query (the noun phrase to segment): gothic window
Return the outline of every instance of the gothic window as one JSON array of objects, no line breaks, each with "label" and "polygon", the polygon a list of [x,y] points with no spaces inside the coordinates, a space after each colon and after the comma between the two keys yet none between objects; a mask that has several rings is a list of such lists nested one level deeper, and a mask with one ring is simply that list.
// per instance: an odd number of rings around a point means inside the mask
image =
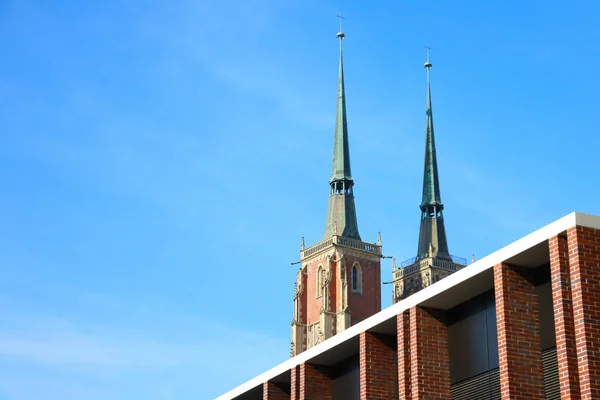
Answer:
[{"label": "gothic window", "polygon": [[358,294],[362,293],[362,276],[361,269],[359,264],[354,264],[352,268],[352,292]]},{"label": "gothic window", "polygon": [[316,297],[320,297],[322,296],[323,276],[323,270],[322,266],[319,266],[318,269],[316,279]]}]

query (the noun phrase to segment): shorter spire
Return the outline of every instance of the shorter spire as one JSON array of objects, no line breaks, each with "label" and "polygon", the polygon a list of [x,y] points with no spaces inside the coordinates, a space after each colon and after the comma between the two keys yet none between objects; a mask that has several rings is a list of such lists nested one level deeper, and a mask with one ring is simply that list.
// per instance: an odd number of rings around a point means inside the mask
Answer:
[{"label": "shorter spire", "polygon": [[417,258],[421,259],[429,257],[437,257],[446,259],[450,259],[444,225],[443,218],[443,213],[444,206],[441,200],[434,132],[431,99],[431,91],[430,72],[432,65],[430,61],[430,46],[424,46],[427,50],[427,59],[424,65],[427,71],[427,95],[425,152],[423,186],[421,209],[421,223]]},{"label": "shorter spire", "polygon": [[432,205],[438,205],[443,208],[440,192],[435,143],[431,96],[430,72],[432,65],[429,59],[431,49],[427,44],[427,60],[424,65],[427,70],[427,98],[426,121],[426,133],[425,156],[424,173],[423,190],[423,194],[421,206]]}]

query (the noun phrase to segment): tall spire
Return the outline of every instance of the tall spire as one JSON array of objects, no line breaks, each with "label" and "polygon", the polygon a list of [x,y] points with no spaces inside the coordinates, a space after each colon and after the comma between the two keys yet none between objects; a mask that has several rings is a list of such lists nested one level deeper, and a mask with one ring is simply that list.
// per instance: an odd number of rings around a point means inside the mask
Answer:
[{"label": "tall spire", "polygon": [[[342,43],[345,36],[342,30],[342,21],[343,17],[339,14],[340,22],[340,32],[336,35],[340,44],[339,68],[336,117],[334,140],[334,147],[332,167],[332,175],[330,181],[330,195],[326,226],[324,238],[328,238],[335,234],[360,240],[356,215],[353,192],[354,183],[351,172],[347,121],[343,67]],[[334,232],[334,226],[337,226],[336,232]]]},{"label": "tall spire", "polygon": [[335,128],[332,176],[330,182],[338,180],[345,180],[352,181],[351,172],[346,114],[345,93],[343,67],[342,43],[345,35],[342,31],[342,21],[343,17],[339,14],[340,22],[340,31],[337,35],[340,45],[339,68],[336,115],[336,123]]},{"label": "tall spire", "polygon": [[427,51],[427,60],[424,66],[427,71],[427,95],[425,153],[423,187],[422,201],[420,206],[421,210],[421,221],[417,259],[421,259],[429,257],[436,257],[446,259],[451,259],[449,254],[443,218],[443,211],[444,207],[441,200],[434,132],[431,97],[430,72],[432,65],[429,59],[429,52],[430,48],[426,45]]}]

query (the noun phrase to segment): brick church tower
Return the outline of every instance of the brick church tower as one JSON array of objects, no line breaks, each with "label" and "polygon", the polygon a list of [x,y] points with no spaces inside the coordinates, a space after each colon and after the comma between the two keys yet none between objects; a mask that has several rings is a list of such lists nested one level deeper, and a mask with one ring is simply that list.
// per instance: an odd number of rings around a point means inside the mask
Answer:
[{"label": "brick church tower", "polygon": [[294,312],[292,326],[291,355],[294,356],[316,345],[381,310],[381,296],[380,261],[382,253],[381,238],[376,244],[363,242],[359,234],[353,191],[354,182],[351,173],[345,97],[342,52],[342,42],[345,36],[341,31],[337,35],[340,42],[340,54],[336,119],[334,141],[333,164],[325,232],[322,241],[305,249],[303,240],[301,248],[300,260],[301,266],[298,271],[294,294]]},{"label": "brick church tower", "polygon": [[394,285],[393,302],[395,303],[451,274],[466,265],[466,259],[450,255],[447,242],[443,214],[444,206],[441,199],[437,162],[431,101],[430,78],[430,70],[432,65],[429,61],[429,52],[428,50],[427,61],[424,65],[427,71],[427,96],[425,156],[422,201],[420,205],[421,213],[420,229],[417,256],[402,263],[401,268],[397,269],[394,263],[393,280]]}]

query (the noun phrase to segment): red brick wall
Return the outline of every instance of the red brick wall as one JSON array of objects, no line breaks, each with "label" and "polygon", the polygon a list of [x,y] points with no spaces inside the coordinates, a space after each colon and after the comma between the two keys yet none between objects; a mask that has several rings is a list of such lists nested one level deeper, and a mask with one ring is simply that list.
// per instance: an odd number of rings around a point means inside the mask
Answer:
[{"label": "red brick wall", "polygon": [[263,385],[263,400],[290,400],[290,395],[285,389],[282,385],[271,382],[265,382]]},{"label": "red brick wall", "polygon": [[411,382],[412,400],[450,400],[450,384],[448,342],[448,333],[446,325],[442,322],[443,316],[442,311],[422,308],[417,306],[410,309],[410,332]]},{"label": "red brick wall", "polygon": [[552,290],[554,316],[557,352],[561,399],[566,400],[580,399],[574,326],[569,264],[568,245],[566,235],[560,234],[549,239],[549,248]]},{"label": "red brick wall", "polygon": [[360,400],[374,400],[379,399],[386,400],[398,397],[397,376],[397,352],[394,347],[390,346],[389,338],[396,340],[394,336],[382,336],[369,332],[365,331],[360,333],[360,346],[359,350],[360,366]]},{"label": "red brick wall", "polygon": [[497,320],[500,382],[502,399],[544,399],[543,375],[539,330],[538,301],[535,286],[525,278],[527,270],[505,264],[499,264],[494,267],[494,280]]},{"label": "red brick wall", "polygon": [[300,366],[300,385],[299,389],[300,395],[298,400],[332,400],[332,386],[331,379],[327,374],[327,368],[322,366],[313,365],[306,363],[302,363]]},{"label": "red brick wall", "polygon": [[573,302],[574,324],[578,362],[578,370],[581,395],[581,399],[600,399],[600,230],[596,229],[578,226],[567,231],[572,298]]},{"label": "red brick wall", "polygon": [[293,400],[299,400],[300,398],[300,366],[296,366],[291,369],[291,384],[290,399]]},{"label": "red brick wall", "polygon": [[411,392],[410,388],[411,380],[410,338],[410,315],[409,311],[405,311],[397,315],[397,341],[398,386],[399,397],[403,400],[411,400]]},{"label": "red brick wall", "polygon": [[[381,289],[380,262],[346,254],[343,261],[347,269],[347,287],[348,305],[352,313],[353,322],[361,321],[373,315],[381,310]],[[307,264],[306,273],[305,299],[306,309],[306,324],[312,324],[318,322],[320,318],[320,311],[323,297],[317,298],[317,274],[319,266],[326,268],[329,262],[328,258],[324,256],[311,261]],[[332,280],[329,287],[330,294],[329,301],[331,312],[341,312],[341,280],[338,272],[339,262],[334,262],[344,250],[340,250],[331,264],[332,270]],[[352,292],[351,280],[352,267],[357,261],[360,265],[362,274],[362,291],[359,295]]]},{"label": "red brick wall", "polygon": [[[345,259],[347,271],[348,285],[348,301],[349,307],[352,313],[352,321],[361,321],[373,315],[381,310],[381,291],[380,260],[375,261],[346,254]],[[362,294],[354,294],[352,291],[352,267],[356,262],[360,265],[362,273]]]}]

